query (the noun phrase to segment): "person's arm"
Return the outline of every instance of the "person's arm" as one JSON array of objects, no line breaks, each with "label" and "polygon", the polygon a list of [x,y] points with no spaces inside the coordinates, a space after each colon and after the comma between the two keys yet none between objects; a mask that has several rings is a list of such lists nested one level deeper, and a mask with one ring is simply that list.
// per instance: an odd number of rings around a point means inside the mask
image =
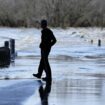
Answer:
[{"label": "person's arm", "polygon": [[50,33],[52,34],[51,41],[51,46],[53,46],[57,41],[53,33],[53,32]]}]

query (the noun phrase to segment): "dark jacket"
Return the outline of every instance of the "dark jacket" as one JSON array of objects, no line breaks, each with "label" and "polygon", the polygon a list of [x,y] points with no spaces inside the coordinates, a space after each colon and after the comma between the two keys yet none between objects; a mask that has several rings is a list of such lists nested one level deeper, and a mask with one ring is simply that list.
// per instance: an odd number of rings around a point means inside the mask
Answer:
[{"label": "dark jacket", "polygon": [[54,35],[53,34],[53,33],[50,29],[46,28],[42,30],[41,33],[42,33],[41,40],[40,47],[42,50],[46,50],[51,49],[52,46],[56,43],[56,39]]}]

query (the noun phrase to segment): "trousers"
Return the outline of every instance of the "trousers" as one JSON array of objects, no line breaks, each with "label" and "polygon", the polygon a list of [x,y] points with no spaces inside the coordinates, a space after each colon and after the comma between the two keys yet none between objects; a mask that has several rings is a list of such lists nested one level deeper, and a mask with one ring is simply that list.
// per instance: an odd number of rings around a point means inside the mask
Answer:
[{"label": "trousers", "polygon": [[46,74],[46,78],[47,78],[51,79],[52,77],[50,65],[48,59],[49,54],[51,49],[43,50],[41,48],[41,58],[38,70],[39,77],[40,75],[40,78],[43,72],[44,70]]}]

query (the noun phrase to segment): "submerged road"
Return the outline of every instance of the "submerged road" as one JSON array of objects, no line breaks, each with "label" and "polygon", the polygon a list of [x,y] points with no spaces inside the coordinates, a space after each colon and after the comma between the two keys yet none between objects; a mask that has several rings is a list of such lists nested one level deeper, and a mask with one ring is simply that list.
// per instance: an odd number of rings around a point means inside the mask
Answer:
[{"label": "submerged road", "polygon": [[[59,79],[53,79],[53,81],[51,87],[46,87],[46,83],[45,82],[41,83],[43,82],[36,80],[31,79],[33,80],[26,79],[24,80],[1,80],[2,84],[3,83],[8,85],[1,86],[0,89],[0,105],[48,105],[46,104],[51,105],[104,105],[105,101],[105,81],[104,83],[105,78],[98,76],[91,76],[89,75],[87,76],[83,74],[75,74],[70,77]],[[43,100],[45,96],[45,100],[49,103],[44,102],[43,104],[41,101],[42,100],[41,95],[43,96]],[[41,89],[43,89],[43,90],[40,94]],[[51,92],[50,90],[51,88]]]}]

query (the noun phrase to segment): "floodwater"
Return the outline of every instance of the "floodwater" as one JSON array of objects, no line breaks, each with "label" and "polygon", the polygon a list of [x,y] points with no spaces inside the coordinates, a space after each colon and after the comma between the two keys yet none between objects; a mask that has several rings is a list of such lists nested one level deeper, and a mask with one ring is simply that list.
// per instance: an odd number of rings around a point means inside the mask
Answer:
[{"label": "floodwater", "polygon": [[[40,51],[39,47],[40,39],[40,29],[36,29],[32,28],[31,29],[19,28],[0,28],[0,45],[3,46],[4,41],[9,39],[12,38],[16,39],[16,51],[18,55],[16,58],[15,62],[11,64],[9,68],[4,68],[0,69],[0,105],[104,105],[105,101],[105,81],[105,36],[105,29],[95,28],[74,28],[62,29],[58,28],[56,29],[52,29],[57,39],[58,40],[56,45],[52,48],[52,51],[49,57],[49,59],[52,71],[53,78],[52,85],[50,86],[45,83],[35,79],[32,76],[32,74],[37,72],[38,64],[39,66],[40,56]],[[102,39],[102,46],[98,48],[97,43],[98,39]],[[93,38],[93,44],[90,43]],[[42,75],[45,76],[45,74]]]}]

